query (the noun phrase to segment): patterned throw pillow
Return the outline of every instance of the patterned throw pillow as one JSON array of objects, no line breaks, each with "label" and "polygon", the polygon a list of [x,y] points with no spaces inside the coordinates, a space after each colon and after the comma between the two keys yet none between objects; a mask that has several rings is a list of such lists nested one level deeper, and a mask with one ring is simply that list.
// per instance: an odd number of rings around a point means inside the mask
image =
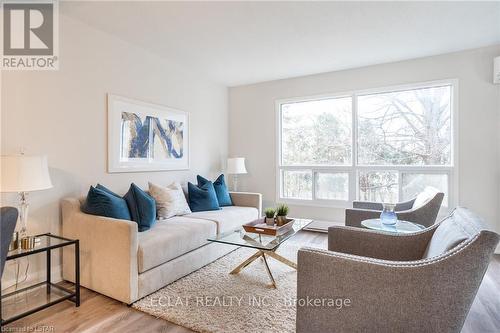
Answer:
[{"label": "patterned throw pillow", "polygon": [[183,191],[179,183],[174,182],[167,187],[160,186],[149,182],[149,191],[150,195],[154,198],[156,202],[157,214],[158,219],[166,219],[178,215],[183,215],[191,213],[191,211],[187,202]]}]

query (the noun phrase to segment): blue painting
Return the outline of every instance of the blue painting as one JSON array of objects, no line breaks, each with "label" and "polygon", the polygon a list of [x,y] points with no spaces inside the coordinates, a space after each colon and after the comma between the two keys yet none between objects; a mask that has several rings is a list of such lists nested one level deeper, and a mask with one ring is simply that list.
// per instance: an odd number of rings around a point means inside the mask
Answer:
[{"label": "blue painting", "polygon": [[120,156],[122,160],[135,159],[152,159],[157,160],[182,159],[184,155],[184,122],[150,116],[142,116],[138,114],[130,112],[121,112],[121,143]]}]

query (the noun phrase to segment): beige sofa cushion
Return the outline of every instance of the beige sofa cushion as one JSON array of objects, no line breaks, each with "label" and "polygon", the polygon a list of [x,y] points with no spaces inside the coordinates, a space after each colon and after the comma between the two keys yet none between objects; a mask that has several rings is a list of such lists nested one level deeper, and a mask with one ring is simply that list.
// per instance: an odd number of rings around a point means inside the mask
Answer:
[{"label": "beige sofa cushion", "polygon": [[258,209],[251,207],[229,206],[223,208],[220,210],[196,212],[183,216],[185,217],[209,220],[215,222],[217,226],[217,232],[218,234],[234,230],[244,224],[254,220],[258,218]]},{"label": "beige sofa cushion", "polygon": [[165,220],[160,220],[149,230],[144,232],[138,233],[138,272],[142,273],[148,270],[171,260],[208,243],[207,238],[215,236],[216,232],[216,224],[211,221],[204,220],[196,218],[188,218],[183,216],[181,217],[175,217]]}]

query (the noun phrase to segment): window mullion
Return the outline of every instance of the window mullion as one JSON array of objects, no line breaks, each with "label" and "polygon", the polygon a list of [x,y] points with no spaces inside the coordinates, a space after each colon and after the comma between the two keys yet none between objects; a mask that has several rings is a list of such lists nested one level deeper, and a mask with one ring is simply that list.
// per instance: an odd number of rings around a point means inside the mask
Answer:
[{"label": "window mullion", "polygon": [[357,143],[358,131],[357,106],[358,108],[357,98],[357,94],[353,92],[352,97],[352,138],[351,151],[352,155],[351,160],[352,169],[350,173],[349,182],[349,200],[352,201],[356,200],[358,197],[357,189],[358,177],[357,169],[358,161],[358,152],[357,154],[358,147]]},{"label": "window mullion", "polygon": [[312,177],[312,181],[311,188],[312,192],[311,197],[312,200],[316,200],[316,178],[317,174],[315,169],[313,168],[311,169]]},{"label": "window mullion", "polygon": [[398,170],[398,202],[402,202],[403,200],[402,201],[403,196],[402,191],[402,178],[403,172],[400,170]]}]

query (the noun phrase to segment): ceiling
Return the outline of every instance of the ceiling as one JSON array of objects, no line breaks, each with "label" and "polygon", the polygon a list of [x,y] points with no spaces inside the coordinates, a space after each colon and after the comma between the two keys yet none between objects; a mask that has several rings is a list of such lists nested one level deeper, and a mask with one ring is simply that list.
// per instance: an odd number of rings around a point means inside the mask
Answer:
[{"label": "ceiling", "polygon": [[63,2],[60,6],[61,13],[129,41],[183,66],[193,69],[211,79],[227,86],[233,86],[410,59],[496,44],[500,44],[500,2]]}]

